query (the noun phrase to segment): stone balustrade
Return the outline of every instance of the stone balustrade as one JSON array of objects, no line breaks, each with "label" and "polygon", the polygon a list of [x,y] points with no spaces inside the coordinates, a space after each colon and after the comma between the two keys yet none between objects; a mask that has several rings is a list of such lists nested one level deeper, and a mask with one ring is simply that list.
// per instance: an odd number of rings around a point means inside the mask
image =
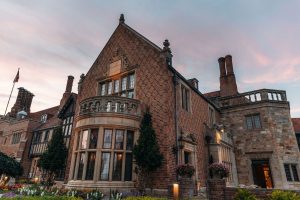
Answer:
[{"label": "stone balustrade", "polygon": [[261,90],[257,90],[239,94],[234,96],[224,97],[219,98],[218,100],[221,107],[228,107],[245,105],[257,103],[262,102],[278,102],[282,103],[287,102],[286,93],[286,92],[282,90],[262,89]]},{"label": "stone balustrade", "polygon": [[108,113],[114,113],[127,115],[136,116],[140,116],[141,113],[140,102],[139,100],[127,98],[126,97],[114,96],[97,96],[83,100],[80,104],[80,111],[79,115],[95,114]]}]

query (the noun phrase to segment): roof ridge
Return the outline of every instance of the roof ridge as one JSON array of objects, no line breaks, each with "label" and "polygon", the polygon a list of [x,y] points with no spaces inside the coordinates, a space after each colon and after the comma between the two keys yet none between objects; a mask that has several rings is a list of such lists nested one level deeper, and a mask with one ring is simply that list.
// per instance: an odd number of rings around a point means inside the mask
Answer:
[{"label": "roof ridge", "polygon": [[124,23],[121,23],[121,25],[122,25],[126,28],[131,31],[143,40],[149,44],[153,47],[157,49],[158,51],[162,51],[162,48],[161,48],[150,40],[134,29],[128,25]]}]

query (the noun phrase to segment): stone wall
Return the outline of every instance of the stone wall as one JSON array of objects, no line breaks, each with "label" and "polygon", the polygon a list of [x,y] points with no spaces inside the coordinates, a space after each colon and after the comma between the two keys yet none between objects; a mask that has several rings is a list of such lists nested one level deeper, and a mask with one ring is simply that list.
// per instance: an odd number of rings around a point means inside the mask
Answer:
[{"label": "stone wall", "polygon": [[[296,189],[300,187],[294,182],[287,182],[287,181],[284,169],[284,163],[292,163],[299,164],[299,152],[296,139],[291,122],[289,106],[288,102],[273,103],[269,102],[261,102],[259,103],[251,104],[243,106],[237,106],[226,109],[223,110],[222,119],[225,126],[228,129],[232,132],[235,149],[236,161],[238,172],[239,183],[242,184],[249,185],[254,184],[251,165],[252,160],[269,159],[274,188],[292,189]],[[262,128],[260,129],[247,130],[245,122],[245,116],[251,114],[260,114]]]}]

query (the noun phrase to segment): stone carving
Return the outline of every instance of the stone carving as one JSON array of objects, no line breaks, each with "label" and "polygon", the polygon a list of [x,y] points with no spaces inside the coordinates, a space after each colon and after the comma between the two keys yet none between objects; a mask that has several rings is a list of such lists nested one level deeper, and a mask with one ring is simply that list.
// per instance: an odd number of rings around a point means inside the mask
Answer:
[{"label": "stone carving", "polygon": [[87,99],[80,103],[80,115],[98,113],[116,113],[128,115],[133,115],[140,116],[140,103],[138,100],[115,96],[99,96]]}]

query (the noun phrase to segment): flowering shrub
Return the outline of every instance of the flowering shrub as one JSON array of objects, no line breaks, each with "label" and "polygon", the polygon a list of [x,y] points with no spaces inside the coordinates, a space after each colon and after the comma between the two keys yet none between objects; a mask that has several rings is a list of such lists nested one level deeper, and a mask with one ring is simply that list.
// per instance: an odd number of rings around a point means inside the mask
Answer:
[{"label": "flowering shrub", "polygon": [[122,198],[122,193],[120,193],[117,191],[112,191],[110,196],[110,200],[121,200]]},{"label": "flowering shrub", "polygon": [[102,200],[104,196],[105,195],[101,192],[97,190],[94,190],[86,194],[86,199],[91,200]]},{"label": "flowering shrub", "polygon": [[212,174],[216,174],[218,175],[222,178],[224,177],[228,177],[229,175],[229,169],[222,163],[213,163],[209,166],[209,170],[210,170],[214,173]]},{"label": "flowering shrub", "polygon": [[187,164],[181,164],[183,165],[178,165],[176,169],[176,173],[180,176],[185,177],[183,176],[189,177],[189,178],[193,176],[195,172],[195,168],[191,165]]},{"label": "flowering shrub", "polygon": [[16,184],[12,185],[1,185],[0,188],[0,192],[1,190],[4,191],[12,191],[10,190],[14,191],[20,189],[18,188],[22,188],[22,185],[20,184]]}]

